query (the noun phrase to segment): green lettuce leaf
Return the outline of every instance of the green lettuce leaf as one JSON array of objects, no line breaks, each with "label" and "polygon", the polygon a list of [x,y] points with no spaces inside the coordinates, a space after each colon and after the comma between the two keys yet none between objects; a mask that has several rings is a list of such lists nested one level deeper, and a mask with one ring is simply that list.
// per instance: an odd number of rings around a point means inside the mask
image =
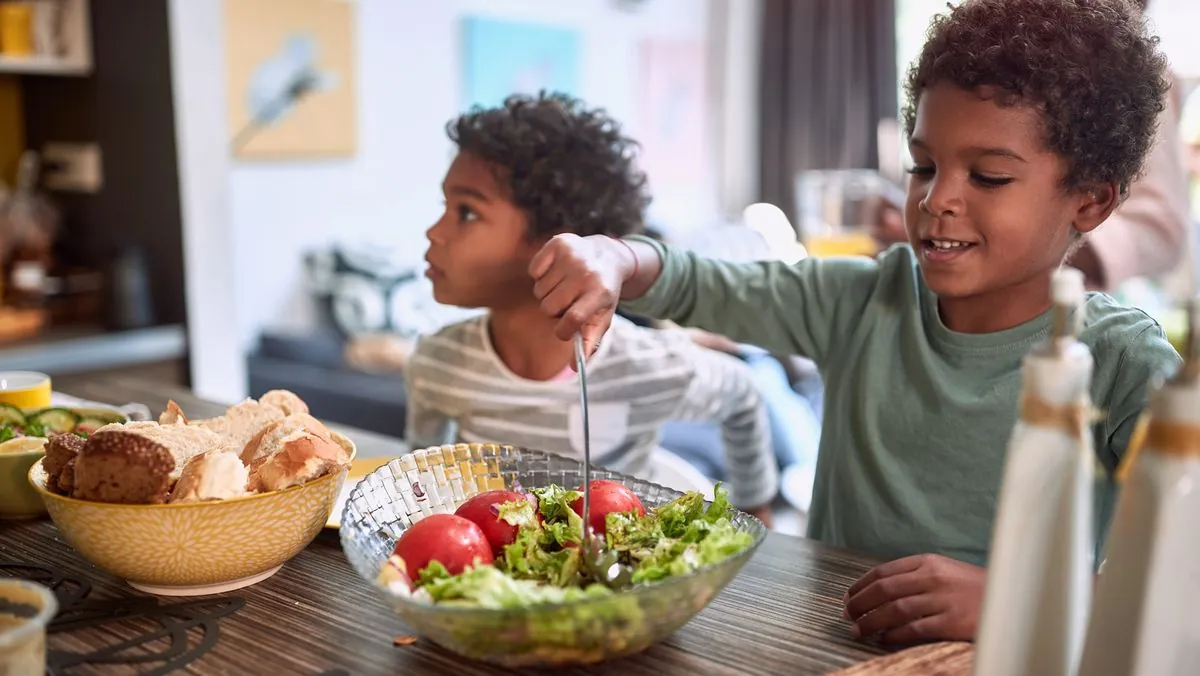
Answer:
[{"label": "green lettuce leaf", "polygon": [[518,500],[498,505],[498,518],[513,526],[519,527],[532,526],[537,526],[537,516],[531,503],[527,500]]},{"label": "green lettuce leaf", "polygon": [[663,538],[645,555],[635,560],[633,579],[634,583],[654,581],[687,574],[701,567],[718,562],[747,548],[753,541],[753,535],[738,530],[725,518],[714,524],[706,522],[693,522],[681,538]]},{"label": "green lettuce leaf", "polygon": [[439,562],[435,560],[429,563],[420,571],[415,583],[415,587],[423,587],[435,581],[451,577],[447,569]]},{"label": "green lettuce leaf", "polygon": [[424,588],[436,603],[450,605],[465,605],[496,609],[517,608],[542,604],[562,603],[580,599],[606,596],[612,593],[609,589],[600,585],[590,585],[586,587],[558,587],[541,584],[532,580],[517,579],[492,566],[485,565],[467,569],[457,576],[433,580]]},{"label": "green lettuce leaf", "polygon": [[27,420],[23,427],[24,435],[32,437],[45,437],[48,435],[44,424],[36,420]]},{"label": "green lettuce leaf", "polygon": [[545,488],[536,488],[532,491],[539,501],[539,508],[544,522],[542,526],[550,535],[554,543],[559,547],[566,547],[579,544],[582,540],[582,518],[571,508],[571,504],[581,497],[581,492],[564,489],[554,484]]},{"label": "green lettuce leaf", "polygon": [[570,585],[577,582],[580,568],[579,550],[575,548],[562,548],[551,532],[538,526],[535,520],[534,524],[521,527],[514,542],[504,547],[499,563],[504,569],[517,578],[537,580],[560,586]]}]

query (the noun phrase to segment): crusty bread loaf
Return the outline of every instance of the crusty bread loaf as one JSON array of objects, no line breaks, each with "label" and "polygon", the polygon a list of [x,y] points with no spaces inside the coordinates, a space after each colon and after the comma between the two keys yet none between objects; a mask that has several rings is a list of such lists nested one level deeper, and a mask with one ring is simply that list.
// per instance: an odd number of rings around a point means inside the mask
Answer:
[{"label": "crusty bread loaf", "polygon": [[64,468],[81,451],[85,444],[85,439],[73,433],[62,433],[51,436],[45,447],[45,457],[43,461],[43,466],[48,478],[48,485],[55,485]]},{"label": "crusty bread loaf", "polygon": [[75,472],[76,458],[71,458],[65,465],[55,479],[53,484],[48,483],[48,487],[63,495],[69,496],[73,494]]},{"label": "crusty bread loaf", "polygon": [[241,452],[241,457],[244,462],[249,465],[260,458],[268,456],[278,451],[281,447],[284,439],[302,432],[309,432],[326,440],[330,440],[329,430],[319,421],[306,413],[292,414],[280,420],[269,422],[245,445]]},{"label": "crusty bread loaf", "polygon": [[47,459],[48,485],[80,499],[137,504],[181,503],[226,499],[257,491],[272,491],[298,485],[349,466],[349,456],[321,422],[309,415],[307,404],[292,392],[273,389],[258,400],[248,399],[231,407],[220,417],[190,421],[179,406],[171,400],[157,422],[145,421],[112,424],[101,427],[86,442],[64,438]]},{"label": "crusty bread loaf", "polygon": [[284,418],[285,414],[279,407],[269,404],[265,404],[249,399],[228,409],[225,415],[205,420],[193,421],[192,425],[208,429],[227,439],[230,448],[240,450],[268,423]]},{"label": "crusty bread loaf", "polygon": [[165,502],[172,483],[172,474],[175,468],[175,456],[160,443],[140,433],[116,429],[96,431],[75,458],[72,495],[78,499],[125,504],[160,504]]},{"label": "crusty bread loaf", "polygon": [[189,420],[177,403],[173,400],[169,400],[166,408],[159,418],[159,423],[163,425],[176,424],[188,424]]},{"label": "crusty bread loaf", "polygon": [[259,399],[259,403],[275,406],[284,412],[285,415],[304,414],[310,413],[308,406],[298,395],[286,390],[271,390],[262,395]]},{"label": "crusty bread loaf", "polygon": [[97,430],[97,434],[107,431],[119,431],[143,436],[158,443],[170,452],[174,460],[174,466],[172,470],[172,479],[177,479],[186,463],[195,455],[214,450],[233,450],[230,442],[212,430],[196,425],[171,424],[165,425],[149,421],[142,421],[132,423],[107,425]]},{"label": "crusty bread loaf", "polygon": [[279,490],[302,484],[329,473],[338,471],[349,466],[349,458],[345,449],[320,430],[307,429],[301,420],[297,419],[288,424],[279,424],[262,436],[250,462],[250,486],[252,490],[260,492]]},{"label": "crusty bread loaf", "polygon": [[180,503],[227,499],[246,495],[249,476],[248,469],[236,453],[224,450],[206,452],[192,457],[182,471],[169,499],[169,503]]}]

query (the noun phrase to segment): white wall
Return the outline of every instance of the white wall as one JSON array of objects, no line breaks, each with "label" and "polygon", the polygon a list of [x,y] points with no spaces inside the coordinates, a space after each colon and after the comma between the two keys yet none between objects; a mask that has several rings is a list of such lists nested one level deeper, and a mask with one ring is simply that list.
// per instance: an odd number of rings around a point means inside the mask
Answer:
[{"label": "white wall", "polygon": [[[300,282],[302,251],[335,241],[371,241],[395,247],[417,262],[424,253],[424,231],[440,214],[442,196],[439,187],[454,150],[443,133],[445,122],[461,110],[459,18],[472,11],[578,28],[582,35],[581,95],[591,104],[604,106],[636,135],[637,40],[647,35],[705,36],[706,5],[695,0],[654,0],[635,14],[614,9],[612,0],[456,0],[358,0],[359,146],[357,157],[341,161],[272,163],[236,162],[230,176],[231,215],[235,232],[239,286],[244,290],[239,334],[248,347],[263,324],[306,327],[313,321]],[[692,195],[658,194],[656,207],[684,215],[713,207]]]},{"label": "white wall", "polygon": [[188,333],[193,388],[199,396],[230,403],[244,396],[246,375],[244,354],[233,328],[238,326],[239,300],[238,272],[233,259],[234,241],[228,197],[229,165],[224,145],[227,137],[219,1],[170,0],[169,9],[173,88],[182,212]]},{"label": "white wall", "polygon": [[[1200,77],[1200,0],[1149,0],[1148,11],[1152,31],[1161,38],[1162,49],[1170,60],[1173,69],[1183,77],[1194,78]],[[910,62],[918,55],[923,42],[924,30],[933,16],[946,10],[947,0],[898,0],[898,49],[900,53],[899,64],[902,78]]]},{"label": "white wall", "polygon": [[1148,9],[1153,31],[1161,38],[1162,48],[1171,62],[1172,68],[1183,78],[1200,78],[1200,0],[1151,0]]},{"label": "white wall", "polygon": [[[227,363],[234,351],[240,360],[264,326],[309,327],[313,313],[300,287],[302,252],[338,241],[354,244],[371,242],[392,247],[415,262],[424,254],[424,231],[440,212],[440,183],[453,151],[443,132],[446,121],[461,110],[459,18],[476,13],[570,27],[580,30],[582,54],[579,94],[592,105],[604,106],[636,136],[638,43],[642,38],[655,36],[708,39],[709,7],[707,0],[650,0],[634,12],[621,10],[613,0],[355,0],[357,6],[358,152],[352,159],[299,162],[252,162],[223,160],[228,184],[216,187],[211,180],[187,193],[209,196],[203,215],[185,208],[185,236],[189,250],[187,274],[196,386],[202,393],[239,392],[245,378],[226,384],[237,375]],[[210,156],[226,131],[224,112],[223,72],[219,0],[172,0],[172,37],[191,57],[175,66],[179,118],[184,125],[210,144],[206,152],[184,145],[180,164],[201,163],[210,175],[219,163]],[[716,190],[707,189],[678,194],[656,192],[652,213],[680,221],[704,221],[716,218]],[[185,186],[197,170],[183,165]],[[211,308],[229,306],[229,315],[217,316]],[[217,212],[228,214],[227,224],[218,223]]]}]

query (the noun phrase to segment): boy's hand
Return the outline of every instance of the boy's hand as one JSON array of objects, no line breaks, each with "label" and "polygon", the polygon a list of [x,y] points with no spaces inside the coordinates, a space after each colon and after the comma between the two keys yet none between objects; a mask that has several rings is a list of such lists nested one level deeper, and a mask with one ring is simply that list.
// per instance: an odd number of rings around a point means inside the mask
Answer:
[{"label": "boy's hand", "polygon": [[583,238],[572,234],[562,234],[554,237],[535,255],[528,270],[535,281],[534,294],[541,302],[541,309],[550,316],[561,318],[554,331],[561,340],[571,340],[576,333],[582,334],[587,354],[592,354],[598,345],[601,337],[608,328],[620,298],[621,288],[633,264],[625,246],[606,237],[596,236]]},{"label": "boy's hand", "polygon": [[938,555],[924,554],[896,560],[877,566],[852,585],[846,595],[846,615],[854,624],[852,631],[856,637],[870,637],[878,633],[882,643],[905,644],[937,640],[974,640],[984,596],[986,569]]},{"label": "boy's hand", "polygon": [[773,526],[772,511],[770,505],[764,505],[759,507],[746,509],[745,512],[757,518],[770,530]]}]

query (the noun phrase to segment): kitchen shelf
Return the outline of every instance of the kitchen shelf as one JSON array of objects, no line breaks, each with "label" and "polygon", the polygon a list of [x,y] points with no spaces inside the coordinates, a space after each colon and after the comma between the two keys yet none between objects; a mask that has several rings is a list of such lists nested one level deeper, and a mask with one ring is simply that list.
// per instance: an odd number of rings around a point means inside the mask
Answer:
[{"label": "kitchen shelf", "polygon": [[36,56],[28,57],[16,57],[0,56],[0,73],[14,74],[73,76],[86,76],[92,72],[92,66],[90,62],[74,59]]},{"label": "kitchen shelf", "polygon": [[79,326],[52,328],[35,338],[0,344],[0,365],[5,370],[28,370],[46,372],[56,375],[117,368],[125,366],[186,358],[188,351],[186,331],[182,325],[161,325],[151,328],[112,332],[106,331],[99,327]]},{"label": "kitchen shelf", "polygon": [[65,53],[60,56],[35,55],[25,56],[0,55],[0,74],[66,76],[86,76],[92,74],[93,66],[90,6],[90,0],[55,0],[60,3],[62,11],[60,29]]}]

